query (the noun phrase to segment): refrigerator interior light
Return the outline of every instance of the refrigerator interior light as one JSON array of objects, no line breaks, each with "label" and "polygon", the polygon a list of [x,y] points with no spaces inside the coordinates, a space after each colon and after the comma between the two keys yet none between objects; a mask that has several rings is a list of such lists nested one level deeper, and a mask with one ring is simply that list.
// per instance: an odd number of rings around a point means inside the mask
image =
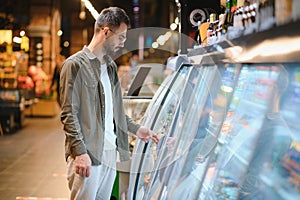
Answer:
[{"label": "refrigerator interior light", "polygon": [[295,52],[300,51],[300,37],[298,36],[296,37],[280,37],[275,39],[269,40],[265,40],[257,45],[249,49],[249,50],[245,49],[244,51],[240,50],[241,47],[237,46],[238,47],[232,47],[228,49],[235,60],[239,62],[246,62],[250,60],[254,59],[257,57],[267,57],[271,56],[273,57],[277,55],[287,55]]},{"label": "refrigerator interior light", "polygon": [[229,93],[233,92],[233,88],[229,86],[223,85],[221,86],[221,90],[227,93]]}]

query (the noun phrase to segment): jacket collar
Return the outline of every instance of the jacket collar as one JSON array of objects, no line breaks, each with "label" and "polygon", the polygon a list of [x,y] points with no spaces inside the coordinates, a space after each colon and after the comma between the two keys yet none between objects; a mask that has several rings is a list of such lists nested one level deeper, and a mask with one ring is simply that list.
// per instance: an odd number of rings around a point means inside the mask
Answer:
[{"label": "jacket collar", "polygon": [[[91,52],[87,47],[86,44],[83,48],[83,50],[86,54],[89,59],[91,60],[98,59],[96,55]],[[107,65],[113,65],[113,61],[111,57],[107,55],[104,55],[103,58]]]},{"label": "jacket collar", "polygon": [[87,47],[88,46],[84,46],[83,49],[83,50],[86,54],[88,58],[92,60],[97,58],[96,55],[93,54]]}]

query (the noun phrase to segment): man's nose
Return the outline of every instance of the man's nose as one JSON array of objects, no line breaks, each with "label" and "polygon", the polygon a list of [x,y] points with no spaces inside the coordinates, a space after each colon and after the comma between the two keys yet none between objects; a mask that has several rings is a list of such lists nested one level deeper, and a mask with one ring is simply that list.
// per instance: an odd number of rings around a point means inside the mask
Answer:
[{"label": "man's nose", "polygon": [[125,43],[125,41],[121,41],[119,44],[119,46],[123,48]]}]

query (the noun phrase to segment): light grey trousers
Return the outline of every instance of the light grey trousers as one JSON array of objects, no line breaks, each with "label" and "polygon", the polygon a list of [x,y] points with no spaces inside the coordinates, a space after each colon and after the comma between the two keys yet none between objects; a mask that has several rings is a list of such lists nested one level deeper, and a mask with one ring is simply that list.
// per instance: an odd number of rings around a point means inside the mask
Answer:
[{"label": "light grey trousers", "polygon": [[70,200],[108,200],[110,199],[113,186],[116,175],[116,150],[106,150],[103,154],[102,164],[98,166],[92,166],[91,171],[89,177],[84,177],[80,175],[75,173],[75,161],[73,158],[69,157],[67,161],[67,178],[69,186],[70,192]]}]

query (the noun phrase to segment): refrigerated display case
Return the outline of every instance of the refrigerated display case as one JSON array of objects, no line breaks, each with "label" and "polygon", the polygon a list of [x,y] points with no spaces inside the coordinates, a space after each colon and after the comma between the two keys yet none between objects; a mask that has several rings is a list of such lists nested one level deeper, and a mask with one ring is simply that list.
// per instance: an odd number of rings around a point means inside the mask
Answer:
[{"label": "refrigerated display case", "polygon": [[[153,98],[151,103],[148,107],[143,120],[142,124],[148,127],[159,135],[159,137],[163,137],[169,128],[174,118],[174,114],[179,101],[180,101],[183,91],[182,86],[186,85],[190,72],[191,74],[192,69],[191,65],[186,64],[181,67],[178,72],[173,74],[167,79],[164,82]],[[132,158],[132,163],[134,163],[131,168],[130,182],[129,187],[128,193],[129,199],[141,199],[144,193],[144,191],[148,184],[149,183],[148,176],[152,169],[154,161],[157,157],[156,152],[156,144],[151,141],[148,143],[138,140],[134,148]],[[154,123],[157,122],[161,126],[158,126]]]},{"label": "refrigerated display case", "polygon": [[[266,119],[254,154],[255,155],[251,162],[244,178],[245,180],[242,186],[243,190],[241,194],[241,199],[257,198],[264,199],[300,199],[300,187],[299,143],[300,139],[299,134],[300,127],[295,122],[300,115],[299,108],[299,103],[300,99],[297,94],[299,79],[297,82],[297,73],[299,69],[300,63],[294,63],[292,64],[284,64],[284,66],[287,71],[281,71],[282,76],[279,76],[279,81],[276,85],[275,90],[275,98],[273,98],[273,107],[272,112],[267,113]],[[279,105],[281,109],[279,111]]]},{"label": "refrigerated display case", "polygon": [[[184,125],[183,121],[190,109],[197,109],[196,105],[202,107],[201,111],[199,110],[195,111],[202,115],[206,116],[211,108],[206,108],[207,110],[203,109],[206,101],[210,96],[208,89],[212,83],[214,78],[217,73],[217,67],[215,66],[205,68],[199,67],[194,67],[193,72],[190,76],[188,83],[184,89],[184,92],[181,100],[178,105],[177,109],[175,112],[175,117],[173,121],[169,130],[165,132],[165,137],[160,141],[158,151],[158,157],[151,172],[149,176],[150,183],[146,189],[144,199],[146,199],[162,197],[162,198],[167,195],[168,191],[171,187],[174,180],[173,176],[179,175],[180,171],[179,167],[182,161],[180,154],[184,154],[189,151],[188,147],[191,140],[186,141],[186,144],[181,144],[185,148],[177,148],[181,139],[179,134],[181,130],[186,128],[193,133],[193,127]],[[198,92],[202,91],[203,95],[199,96]],[[189,137],[193,137],[193,135],[191,134],[185,136]],[[198,101],[197,103],[190,101],[194,98],[194,101]],[[180,149],[180,152],[176,152],[175,149]],[[191,106],[191,103],[194,103],[194,106]],[[156,126],[160,126],[158,123]],[[169,182],[170,179],[173,182]]]},{"label": "refrigerated display case", "polygon": [[[226,107],[231,95],[233,85],[239,70],[239,66],[223,66],[211,65],[207,66],[193,66],[189,76],[185,84],[177,80],[175,75],[171,80],[178,85],[171,89],[173,92],[165,94],[166,103],[163,104],[161,110],[154,110],[149,106],[147,119],[151,120],[153,131],[162,136],[156,148],[135,148],[133,156],[133,163],[129,193],[129,199],[157,199],[167,195],[176,186],[175,182],[180,182],[195,164],[190,164],[189,168],[183,168],[184,164],[190,159],[194,160],[202,156],[202,159],[206,159],[210,155],[210,150],[206,148],[211,144],[215,143],[218,131],[222,122]],[[171,101],[175,93],[181,98]],[[199,155],[199,149],[206,150]],[[154,114],[158,116],[156,120],[152,118]],[[141,159],[143,156],[149,159]],[[138,151],[142,154],[137,154]]]},{"label": "refrigerated display case", "polygon": [[[169,133],[170,137],[176,138],[173,145],[173,149],[167,148],[163,148],[152,175],[153,179],[147,192],[144,199],[194,199],[197,192],[200,187],[203,174],[199,171],[206,167],[207,161],[216,142],[218,135],[227,107],[226,103],[230,98],[230,91],[224,88],[233,86],[235,77],[234,72],[238,72],[238,66],[234,71],[232,66],[223,67],[215,65],[201,66],[193,66],[200,71],[193,93],[186,102],[182,101],[178,111],[179,115],[177,122],[173,126],[173,131]],[[222,83],[226,78],[221,78],[227,73],[227,87]],[[164,145],[168,147],[168,143]]]},{"label": "refrigerated display case", "polygon": [[286,170],[284,176],[281,175],[277,180],[280,184],[272,186],[274,188],[280,188],[278,187],[287,188],[288,185],[290,190],[285,190],[285,194],[291,199],[295,197],[299,198],[300,184],[300,134],[299,136],[300,129],[300,125],[298,121],[300,114],[300,63],[295,63],[291,64],[288,64],[289,72],[289,85],[285,94],[282,99],[282,115],[287,124],[290,129],[292,136],[293,140],[288,151],[285,152],[281,160],[281,166]]},{"label": "refrigerated display case", "polygon": [[[300,29],[294,25],[300,22],[295,22],[290,24],[260,33],[254,36],[252,35],[233,41],[231,45],[226,51],[222,61],[234,63],[244,63],[239,79],[231,104],[218,139],[218,144],[215,149],[213,158],[210,162],[210,166],[205,173],[204,181],[198,199],[296,199],[300,199],[299,153],[299,134],[298,119],[300,118],[299,105],[300,98],[299,93],[299,56],[300,48],[293,45],[299,44]],[[287,26],[291,31],[286,38],[286,30]],[[248,73],[251,68],[255,69],[252,76]]]},{"label": "refrigerated display case", "polygon": [[[215,149],[213,158],[210,162],[210,166],[205,173],[204,181],[198,199],[300,199],[299,184],[300,180],[299,171],[299,127],[296,128],[300,113],[298,108],[299,96],[297,80],[299,69],[299,54],[300,48],[293,48],[289,50],[285,43],[284,31],[279,27],[273,31],[267,31],[256,37],[252,36],[247,37],[245,41],[236,44],[228,50],[230,56],[232,56],[233,49],[238,48],[243,56],[230,57],[226,62],[246,62],[252,64],[243,64],[239,80],[218,140],[218,144]],[[299,29],[293,27],[294,32],[292,32],[289,39],[295,43],[299,40]],[[259,54],[258,50],[267,46],[261,47],[262,42],[276,49],[269,49],[268,53],[263,52]],[[280,55],[280,49],[287,53]],[[270,40],[266,41],[266,36],[270,36]]]},{"label": "refrigerated display case", "polygon": [[[299,133],[300,103],[300,28],[298,21],[255,34],[220,43],[200,50],[195,49],[190,51],[188,56],[194,68],[202,69],[217,66],[223,84],[207,84],[210,98],[205,98],[206,92],[195,85],[196,89],[201,95],[189,96],[189,101],[179,101],[173,116],[173,120],[155,150],[145,149],[136,149],[135,153],[145,154],[150,158],[156,156],[151,162],[141,159],[136,162],[140,168],[136,168],[135,174],[139,174],[143,170],[147,169],[147,173],[131,182],[132,187],[137,186],[138,190],[131,190],[130,199],[231,199],[300,199],[300,137]],[[199,123],[206,118],[196,113],[197,109],[205,112],[206,108],[215,109],[221,105],[227,105],[217,121],[213,120],[213,112],[209,112],[205,125]],[[224,91],[229,91],[233,94],[224,99],[218,90],[214,89],[216,85]],[[151,123],[159,127],[160,120],[155,119],[150,117]],[[184,98],[188,91],[184,91],[182,97]],[[203,70],[200,74],[204,77]],[[209,104],[208,99],[213,99]],[[170,149],[170,141],[173,146]],[[286,28],[290,30],[287,34]]]},{"label": "refrigerated display case", "polygon": [[[163,65],[158,65],[154,63],[148,63],[139,66],[135,68],[135,74],[131,82],[128,87],[124,88],[125,90],[123,94],[123,101],[125,113],[132,119],[136,122],[140,124],[143,120],[147,109],[149,105],[152,100],[154,92],[158,95],[162,92],[158,90],[160,83],[162,88],[166,86],[164,85],[169,83],[170,77],[165,77],[165,74],[163,72]],[[116,178],[115,187],[118,192],[118,196],[122,197],[127,194],[129,179],[129,175],[131,160],[124,162],[117,160],[117,173],[118,177]],[[134,147],[136,142],[136,137],[130,134],[128,137],[129,142],[130,152],[132,153]],[[164,83],[159,82],[153,80],[157,80],[166,79]]]},{"label": "refrigerated display case", "polygon": [[[205,199],[237,199],[242,198],[242,194],[248,194],[246,190],[250,189],[250,186],[241,186],[248,181],[253,181],[254,177],[246,179],[246,176],[249,170],[258,171],[257,167],[251,166],[252,162],[258,164],[256,157],[259,153],[256,153],[257,149],[262,150],[258,147],[265,144],[269,149],[270,145],[263,141],[262,135],[267,131],[272,131],[266,127],[268,126],[267,116],[272,113],[273,105],[276,98],[275,95],[276,84],[280,85],[283,81],[279,78],[284,68],[280,65],[243,65],[237,85],[234,92],[224,124],[227,124],[227,130],[222,131],[218,139],[218,144],[215,152],[214,159],[210,161],[210,165],[209,172],[203,185],[201,197]],[[259,156],[267,152],[262,151]]]}]

